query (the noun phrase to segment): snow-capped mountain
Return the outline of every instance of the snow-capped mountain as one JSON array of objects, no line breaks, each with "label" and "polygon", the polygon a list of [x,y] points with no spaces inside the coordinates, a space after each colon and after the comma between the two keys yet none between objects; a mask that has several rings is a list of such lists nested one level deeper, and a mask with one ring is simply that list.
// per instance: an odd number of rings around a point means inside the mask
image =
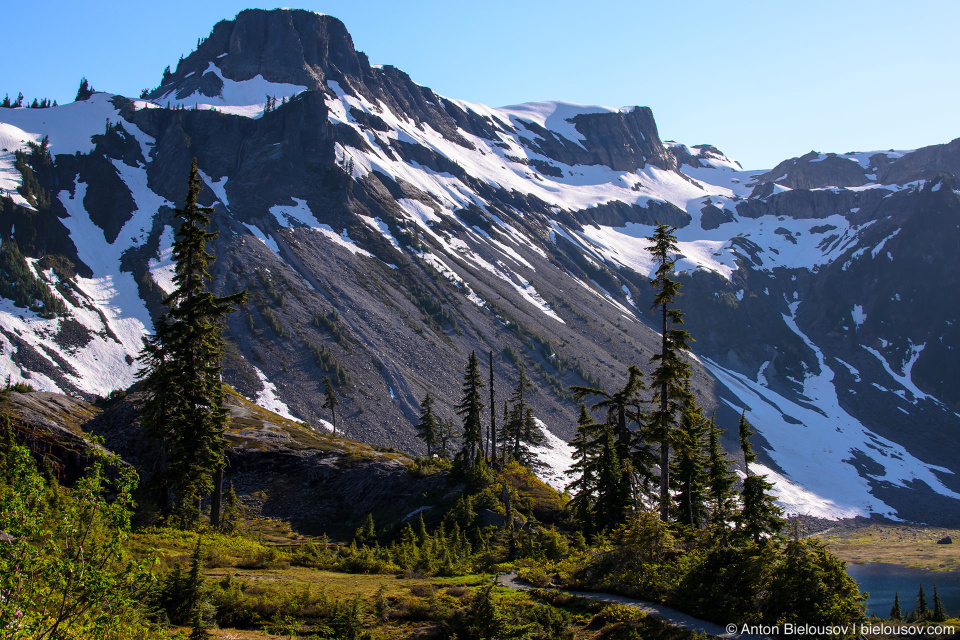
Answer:
[{"label": "snow-capped mountain", "polygon": [[661,141],[651,110],[643,107],[615,109],[550,102],[494,108],[439,96],[394,67],[370,65],[339,20],[307,12],[250,10],[222,23],[152,91],[137,99],[102,93],[53,109],[0,109],[0,232],[10,265],[14,238],[28,271],[4,267],[0,305],[0,374],[45,390],[100,396],[133,383],[140,344],[172,283],[173,208],[183,200],[190,160],[196,157],[207,187],[200,200],[214,208],[217,289],[249,289],[251,303],[228,323],[227,382],[270,409],[317,424],[326,417],[318,387],[324,375],[339,382],[346,432],[369,441],[417,449],[412,430],[419,402],[429,390],[450,418],[468,354],[494,352],[498,403],[508,396],[517,361],[524,361],[538,386],[535,413],[557,437],[572,436],[576,415],[569,384],[622,385],[629,363],[647,369],[659,337],[648,325],[652,268],[645,241],[657,220],[677,227],[687,327],[696,340],[694,388],[721,424],[732,427],[743,409],[762,435],[760,470],[777,480],[781,500],[792,512],[835,517],[876,514],[935,523],[960,522],[960,465],[953,454],[960,437],[958,254],[960,247],[960,141],[913,151],[804,155],[768,171],[746,171],[714,147]]}]

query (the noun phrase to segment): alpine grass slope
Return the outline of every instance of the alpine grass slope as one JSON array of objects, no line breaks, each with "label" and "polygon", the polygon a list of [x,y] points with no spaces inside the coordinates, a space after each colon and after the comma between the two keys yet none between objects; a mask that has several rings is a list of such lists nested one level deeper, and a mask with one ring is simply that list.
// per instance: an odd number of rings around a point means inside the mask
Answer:
[{"label": "alpine grass slope", "polygon": [[418,450],[413,429],[421,399],[430,391],[444,417],[453,417],[462,367],[471,351],[494,351],[498,398],[505,398],[522,360],[538,388],[531,403],[549,435],[553,483],[561,485],[577,411],[567,387],[574,384],[621,386],[630,363],[650,371],[649,357],[659,343],[650,310],[652,264],[645,239],[657,221],[678,227],[683,309],[694,343],[694,390],[722,425],[733,428],[742,409],[762,435],[755,471],[769,474],[787,511],[833,518],[873,514],[937,524],[960,523],[960,413],[959,357],[960,141],[912,151],[806,154],[766,171],[748,171],[712,146],[663,142],[648,107],[616,109],[551,102],[492,108],[440,96],[392,66],[372,66],[337,19],[299,10],[247,11],[217,25],[195,50],[138,99],[100,92],[60,107],[0,109],[1,252],[0,373],[11,381],[88,398],[126,388],[135,381],[135,359],[172,282],[173,218],[193,156],[206,183],[199,202],[214,208],[217,292],[248,289],[251,302],[227,324],[226,381],[270,410],[319,426],[330,417],[322,407],[324,375],[334,382],[341,400],[337,419],[348,434],[370,442]]}]

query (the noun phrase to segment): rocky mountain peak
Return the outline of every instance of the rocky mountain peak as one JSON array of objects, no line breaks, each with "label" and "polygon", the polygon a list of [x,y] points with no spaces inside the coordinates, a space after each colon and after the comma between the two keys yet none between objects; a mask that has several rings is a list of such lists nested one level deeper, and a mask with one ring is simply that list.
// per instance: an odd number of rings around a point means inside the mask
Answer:
[{"label": "rocky mountain peak", "polygon": [[357,52],[346,26],[337,18],[304,10],[281,9],[271,10],[250,9],[240,12],[234,19],[217,22],[208,38],[202,40],[195,51],[180,61],[172,73],[165,74],[160,86],[145,97],[158,99],[174,96],[179,99],[197,92],[209,97],[219,95],[225,78],[238,82],[252,80],[259,76],[269,83],[296,85],[315,90],[325,86],[327,79],[349,85],[347,77],[362,77],[370,71],[368,60],[362,52]]}]

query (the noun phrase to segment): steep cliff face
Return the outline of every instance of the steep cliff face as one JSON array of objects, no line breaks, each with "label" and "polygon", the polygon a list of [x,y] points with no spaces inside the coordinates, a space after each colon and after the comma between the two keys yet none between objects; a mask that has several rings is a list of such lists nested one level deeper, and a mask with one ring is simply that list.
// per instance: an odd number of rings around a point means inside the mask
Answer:
[{"label": "steep cliff face", "polygon": [[960,428],[955,366],[960,310],[950,294],[958,266],[958,142],[912,151],[804,155],[766,171],[746,171],[715,147],[661,141],[649,108],[613,109],[553,102],[491,108],[440,96],[396,68],[371,66],[338,20],[306,11],[248,11],[222,23],[143,100],[103,94],[52,110],[0,110],[8,150],[0,158],[14,167],[13,149],[49,136],[49,157],[35,149],[18,182],[4,182],[0,233],[16,238],[32,271],[69,310],[52,318],[0,300],[0,372],[44,388],[93,397],[133,383],[139,347],[171,286],[174,209],[182,200],[191,159],[196,157],[205,183],[200,202],[214,207],[215,288],[222,292],[248,288],[251,303],[227,322],[226,380],[247,396],[288,416],[318,424],[329,418],[318,390],[325,375],[337,383],[343,427],[355,438],[414,451],[418,404],[429,391],[443,416],[452,417],[467,356],[493,351],[498,408],[523,362],[538,388],[531,401],[537,416],[558,436],[572,436],[577,410],[567,389],[576,383],[616,388],[631,363],[648,370],[659,341],[650,313],[652,264],[644,241],[658,221],[677,227],[686,325],[695,338],[694,390],[722,424],[732,428],[743,409],[762,432],[762,471],[776,475],[790,510],[832,516],[878,513],[919,520],[942,511],[960,516],[960,469],[947,453]]}]

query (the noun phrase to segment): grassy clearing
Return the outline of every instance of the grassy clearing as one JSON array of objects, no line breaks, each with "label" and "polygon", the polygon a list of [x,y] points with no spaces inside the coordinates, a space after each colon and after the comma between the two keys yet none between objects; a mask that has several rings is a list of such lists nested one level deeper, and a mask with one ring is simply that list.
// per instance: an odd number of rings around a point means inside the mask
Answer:
[{"label": "grassy clearing", "polygon": [[[899,524],[872,524],[862,528],[837,531],[829,530],[814,535],[826,543],[834,554],[848,562],[861,564],[867,562],[889,563],[938,571],[960,570],[960,530]],[[937,541],[948,536],[954,540],[954,544],[937,544]]]}]

